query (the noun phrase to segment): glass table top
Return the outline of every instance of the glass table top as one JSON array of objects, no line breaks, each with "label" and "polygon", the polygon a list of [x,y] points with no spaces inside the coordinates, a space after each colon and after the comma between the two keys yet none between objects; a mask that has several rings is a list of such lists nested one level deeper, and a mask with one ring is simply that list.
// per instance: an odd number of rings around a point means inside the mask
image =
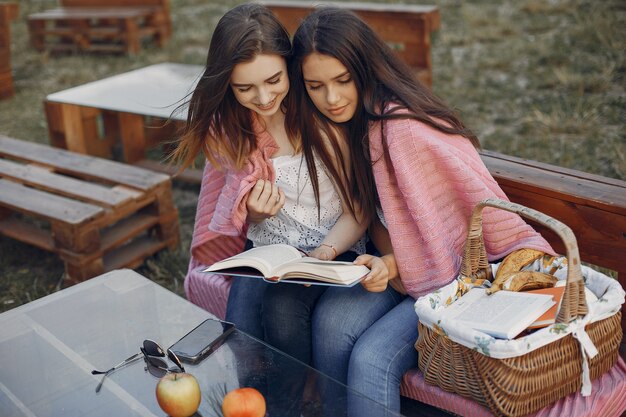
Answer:
[{"label": "glass table top", "polygon": [[[137,361],[110,374],[105,380],[99,394],[95,390],[102,377],[90,374],[93,369],[107,369],[138,352],[144,339],[151,339],[166,348],[211,315],[207,312],[131,270],[116,270],[0,314],[0,415],[7,416],[165,416],[157,404],[155,390],[158,379],[147,371],[144,361]],[[196,376],[202,391],[202,400],[197,416],[221,416],[221,401],[227,391],[244,386],[255,387],[264,394],[268,404],[268,417],[309,416],[329,416],[338,417],[348,415],[348,403],[366,407],[376,416],[398,416],[374,402],[251,336],[237,330],[213,353],[196,365],[185,365],[186,371]]]}]

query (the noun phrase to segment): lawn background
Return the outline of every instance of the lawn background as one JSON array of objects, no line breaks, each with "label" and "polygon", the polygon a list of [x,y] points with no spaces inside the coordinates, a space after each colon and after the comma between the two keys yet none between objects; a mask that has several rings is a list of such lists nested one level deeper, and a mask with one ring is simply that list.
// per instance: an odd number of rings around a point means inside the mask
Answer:
[{"label": "lawn background", "polygon": [[[626,96],[625,91],[626,3],[619,0],[437,0],[426,3],[408,0],[403,3],[438,5],[441,15],[441,27],[433,39],[433,90],[460,113],[463,119],[477,134],[484,148],[618,179],[626,180]],[[12,99],[0,101],[0,133],[20,139],[48,144],[46,122],[42,102],[47,94],[159,62],[204,64],[211,34],[220,16],[239,2],[219,0],[170,0],[174,36],[163,49],[147,44],[136,56],[94,55],[51,55],[34,51],[29,43],[26,19],[29,14],[56,7],[58,2],[51,0],[19,0],[20,17],[11,24],[12,64],[16,94]],[[0,313],[64,287],[62,262],[55,256],[0,235]],[[175,183],[174,194],[181,220],[181,245],[177,251],[165,251],[147,260],[138,272],[181,295],[197,199],[198,187]]]}]

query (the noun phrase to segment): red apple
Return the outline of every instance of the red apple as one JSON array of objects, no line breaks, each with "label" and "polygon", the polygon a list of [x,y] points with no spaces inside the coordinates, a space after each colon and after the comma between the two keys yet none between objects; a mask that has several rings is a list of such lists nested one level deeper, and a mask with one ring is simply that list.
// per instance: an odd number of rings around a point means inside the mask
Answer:
[{"label": "red apple", "polygon": [[156,397],[159,405],[163,411],[172,417],[188,417],[194,414],[199,407],[201,400],[201,391],[198,383],[196,379],[193,375],[186,373],[168,373],[160,379],[156,387]]},{"label": "red apple", "polygon": [[238,388],[227,393],[222,404],[222,411],[225,417],[264,417],[266,412],[266,404],[264,396],[257,390],[253,388]]}]

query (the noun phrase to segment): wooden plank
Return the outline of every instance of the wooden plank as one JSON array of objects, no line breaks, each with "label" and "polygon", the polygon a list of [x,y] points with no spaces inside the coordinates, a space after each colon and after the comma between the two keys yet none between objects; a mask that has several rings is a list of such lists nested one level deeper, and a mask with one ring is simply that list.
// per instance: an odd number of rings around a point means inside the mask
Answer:
[{"label": "wooden plank", "polygon": [[115,183],[125,185],[143,190],[150,190],[165,182],[169,182],[169,176],[118,162],[84,155],[27,141],[14,139],[0,134],[0,154],[9,157],[24,161],[30,161],[39,163],[43,165],[53,167],[56,171],[73,175],[83,178],[94,179],[111,184]]},{"label": "wooden plank", "polygon": [[79,225],[85,223],[105,214],[102,208],[89,204],[78,202],[73,200],[30,188],[25,187],[7,180],[0,179],[0,204],[18,212],[30,214],[50,221],[55,220],[74,225]]},{"label": "wooden plank", "polygon": [[133,197],[127,193],[124,193],[119,190],[109,188],[93,182],[87,182],[58,174],[52,173],[48,170],[37,166],[21,164],[2,159],[0,159],[0,177],[9,178],[45,191],[52,192],[58,195],[77,199],[84,202],[93,203],[100,206],[114,208],[130,201]]},{"label": "wooden plank", "polygon": [[72,8],[59,8],[51,9],[41,12],[30,14],[27,19],[33,21],[41,20],[45,21],[56,20],[83,20],[87,21],[91,19],[114,19],[137,18],[143,18],[148,16],[154,12],[154,9],[150,7],[125,7],[121,8],[103,7],[94,8],[84,7],[74,7]]},{"label": "wooden plank", "polygon": [[145,260],[145,258],[165,248],[166,244],[148,236],[143,236],[136,239],[128,245],[115,249],[104,256],[104,269],[107,271],[126,267],[129,268],[135,268],[142,264]]},{"label": "wooden plank", "polygon": [[10,217],[0,221],[0,233],[12,238],[45,250],[52,252],[57,252],[50,232],[14,217]]},{"label": "wooden plank", "polygon": [[157,216],[138,213],[128,218],[122,220],[116,223],[102,233],[101,248],[103,252],[107,252],[127,242],[128,240],[133,238],[144,232],[157,224],[159,220]]},{"label": "wooden plank", "polygon": [[130,113],[118,112],[118,123],[125,161],[131,164],[145,157],[146,141],[144,133],[144,116]]},{"label": "wooden plank", "polygon": [[201,184],[203,171],[202,169],[197,169],[189,168],[178,175],[178,166],[170,164],[166,164],[156,161],[147,159],[143,159],[134,163],[134,165],[147,169],[167,174],[171,176],[173,180],[178,180],[189,183]]},{"label": "wooden plank", "polygon": [[481,151],[481,157],[492,175],[501,186],[513,186],[517,188],[526,190],[529,194],[539,193],[543,196],[558,198],[569,202],[587,205],[621,215],[626,215],[626,181],[603,177],[575,170],[563,168],[486,151]]},{"label": "wooden plank", "polygon": [[127,7],[148,6],[169,7],[169,0],[60,0],[60,4],[64,7],[110,7],[114,6],[116,7],[120,6]]}]

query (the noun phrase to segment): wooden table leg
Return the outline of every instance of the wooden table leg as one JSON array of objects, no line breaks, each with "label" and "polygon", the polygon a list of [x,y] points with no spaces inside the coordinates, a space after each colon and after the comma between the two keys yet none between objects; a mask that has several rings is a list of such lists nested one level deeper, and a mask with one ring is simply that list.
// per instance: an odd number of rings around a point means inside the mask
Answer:
[{"label": "wooden table leg", "polygon": [[130,113],[120,113],[118,115],[118,121],[120,137],[122,144],[124,159],[125,162],[132,163],[144,159],[146,148],[146,140],[144,130],[144,116]]}]

